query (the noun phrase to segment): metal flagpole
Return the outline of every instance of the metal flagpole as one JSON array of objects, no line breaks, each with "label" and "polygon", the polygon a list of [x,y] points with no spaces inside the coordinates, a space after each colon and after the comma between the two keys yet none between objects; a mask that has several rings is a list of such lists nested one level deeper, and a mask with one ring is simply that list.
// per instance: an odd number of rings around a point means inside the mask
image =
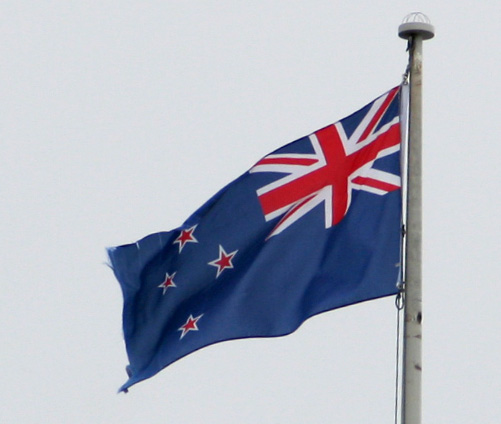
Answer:
[{"label": "metal flagpole", "polygon": [[422,274],[421,270],[422,232],[422,198],[421,179],[422,163],[421,159],[422,113],[422,41],[434,37],[434,28],[427,17],[421,13],[412,13],[405,18],[398,31],[400,37],[408,40],[409,44],[410,66],[409,74],[410,82],[408,164],[407,185],[407,205],[405,251],[405,273],[404,280],[405,286],[403,356],[402,387],[402,424],[421,424],[421,381],[422,369],[421,354],[422,332]]}]

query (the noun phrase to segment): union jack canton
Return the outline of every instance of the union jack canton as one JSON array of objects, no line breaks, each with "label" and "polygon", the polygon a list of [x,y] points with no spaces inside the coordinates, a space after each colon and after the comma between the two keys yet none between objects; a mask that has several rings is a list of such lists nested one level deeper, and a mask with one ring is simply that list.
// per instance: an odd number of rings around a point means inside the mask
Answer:
[{"label": "union jack canton", "polygon": [[274,172],[288,175],[256,190],[267,222],[284,215],[269,236],[278,234],[320,204],[324,203],[325,219],[325,229],[338,224],[346,214],[350,206],[352,190],[364,190],[378,195],[382,195],[400,188],[400,176],[374,168],[374,164],[377,159],[390,155],[400,150],[399,115],[395,116],[388,122],[381,126],[379,124],[398,93],[398,86],[374,101],[350,135],[347,135],[343,120],[313,133],[309,138],[314,153],[277,153],[266,156],[253,167],[249,172]]}]

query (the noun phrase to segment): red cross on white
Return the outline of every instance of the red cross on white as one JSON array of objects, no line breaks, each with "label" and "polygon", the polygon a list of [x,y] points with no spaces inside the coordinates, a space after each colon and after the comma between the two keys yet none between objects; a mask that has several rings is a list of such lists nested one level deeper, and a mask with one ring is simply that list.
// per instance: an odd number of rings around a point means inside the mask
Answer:
[{"label": "red cross on white", "polygon": [[194,236],[193,234],[196,228],[196,225],[187,229],[183,229],[179,235],[173,243],[174,244],[178,244],[179,250],[180,254],[182,250],[186,243],[198,243],[198,241]]},{"label": "red cross on white", "polygon": [[190,314],[185,324],[181,326],[178,330],[178,331],[182,331],[180,338],[181,340],[188,332],[193,331],[197,331],[199,330],[197,324],[198,320],[204,315],[202,314],[194,318],[193,315]]},{"label": "red cross on white", "polygon": [[233,265],[232,260],[238,251],[238,249],[230,253],[226,252],[222,245],[219,245],[219,257],[212,261],[207,264],[217,267],[217,273],[216,278],[218,278],[222,272],[226,269],[232,269]]},{"label": "red cross on white", "polygon": [[171,276],[169,273],[166,273],[164,281],[157,287],[164,289],[163,290],[163,295],[165,294],[168,288],[173,287],[177,287],[175,283],[174,282],[174,277],[176,273],[175,271]]},{"label": "red cross on white", "polygon": [[318,131],[309,137],[314,153],[292,153],[268,155],[251,168],[250,172],[275,172],[287,175],[257,190],[258,195],[266,221],[283,216],[269,236],[270,237],[280,233],[317,206],[323,203],[325,212],[325,229],[337,224],[345,217],[351,202],[352,190],[363,190],[379,195],[383,195],[400,187],[400,176],[372,168],[376,159],[395,153],[400,149],[400,129],[398,116],[378,129],[378,124],[398,92],[398,87],[374,101],[354,132],[348,138],[340,121]]}]

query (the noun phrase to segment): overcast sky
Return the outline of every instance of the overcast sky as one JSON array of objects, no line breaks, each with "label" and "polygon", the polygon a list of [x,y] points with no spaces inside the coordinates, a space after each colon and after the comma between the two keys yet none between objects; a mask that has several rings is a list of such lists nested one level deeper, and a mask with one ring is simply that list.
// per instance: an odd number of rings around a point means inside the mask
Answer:
[{"label": "overcast sky", "polygon": [[192,354],[136,386],[127,395],[115,393],[125,381],[127,360],[121,327],[122,292],[106,262],[105,247],[132,242],[148,234],[177,227],[210,196],[274,149],[346,116],[400,82],[407,62],[406,43],[397,37],[397,28],[406,14],[418,10],[428,14],[436,28],[436,38],[424,43],[424,265],[423,423],[498,423],[501,412],[500,236],[500,137],[499,26],[501,7],[499,0],[477,2],[455,1],[242,1],[236,0],[90,1],[44,1],[2,0],[0,7],[1,102],[0,119],[0,257],[2,273],[0,296],[0,422],[7,424],[56,423],[271,423],[392,423],[394,413],[396,312],[392,297],[329,312],[307,321],[295,334],[283,338],[235,341],[216,345]]}]

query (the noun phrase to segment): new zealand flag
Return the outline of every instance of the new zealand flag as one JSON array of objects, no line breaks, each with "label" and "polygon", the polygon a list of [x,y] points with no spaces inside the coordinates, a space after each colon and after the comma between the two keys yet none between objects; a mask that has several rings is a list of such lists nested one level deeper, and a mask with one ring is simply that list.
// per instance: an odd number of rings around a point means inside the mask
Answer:
[{"label": "new zealand flag", "polygon": [[135,243],[108,249],[111,265],[122,288],[124,298],[123,327],[129,362],[129,379],[119,390],[124,391],[134,384],[152,376],[173,362],[203,347],[222,341],[241,338],[281,336],[293,332],[309,317],[336,308],[397,293],[397,282],[399,274],[401,225],[399,87],[396,87],[348,117],[287,145],[258,161],[251,169],[217,193],[177,229],[150,235]]}]

